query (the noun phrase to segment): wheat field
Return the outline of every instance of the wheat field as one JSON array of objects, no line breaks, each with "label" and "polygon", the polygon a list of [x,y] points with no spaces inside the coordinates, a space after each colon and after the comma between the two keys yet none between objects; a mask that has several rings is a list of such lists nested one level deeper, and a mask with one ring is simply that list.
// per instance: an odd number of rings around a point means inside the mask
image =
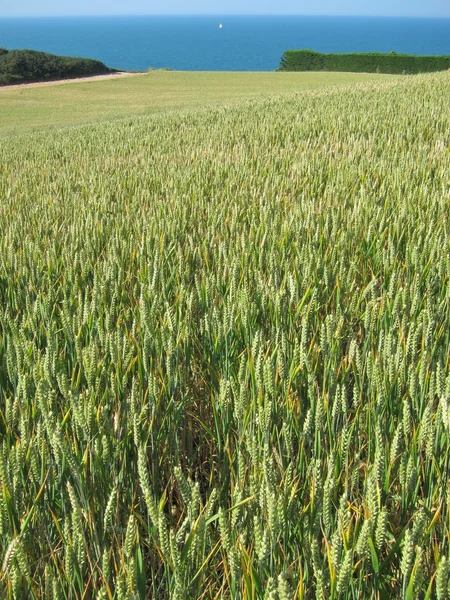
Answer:
[{"label": "wheat field", "polygon": [[14,136],[70,126],[110,121],[130,117],[216,105],[229,104],[247,99],[267,97],[289,92],[300,92],[305,90],[341,86],[361,82],[382,81],[393,76],[379,74],[314,72],[289,73],[273,72],[184,72],[156,70],[144,73],[100,81],[96,80],[51,82],[21,86],[0,86],[0,140],[6,136]]},{"label": "wheat field", "polygon": [[3,139],[0,148],[0,597],[9,600],[141,600],[230,599],[234,600],[371,599],[448,599],[450,566],[450,247],[450,71],[290,94]]}]

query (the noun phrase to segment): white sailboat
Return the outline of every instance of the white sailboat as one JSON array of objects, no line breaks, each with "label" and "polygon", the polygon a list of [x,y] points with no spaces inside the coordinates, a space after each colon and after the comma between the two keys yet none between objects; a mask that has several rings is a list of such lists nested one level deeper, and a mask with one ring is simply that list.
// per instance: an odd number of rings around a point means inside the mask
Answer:
[{"label": "white sailboat", "polygon": [[223,26],[221,22],[219,25],[219,28],[223,28]]}]

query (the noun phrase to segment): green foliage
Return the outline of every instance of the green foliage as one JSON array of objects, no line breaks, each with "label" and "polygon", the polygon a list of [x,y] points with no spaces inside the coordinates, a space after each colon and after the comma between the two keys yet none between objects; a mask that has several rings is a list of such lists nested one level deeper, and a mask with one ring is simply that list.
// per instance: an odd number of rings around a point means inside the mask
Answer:
[{"label": "green foliage", "polygon": [[449,72],[261,99],[237,105],[165,114],[6,139],[0,146],[0,593],[1,599],[207,599],[278,600],[404,598],[448,598],[450,538],[449,460],[450,456],[450,200]]},{"label": "green foliage", "polygon": [[42,52],[27,50],[8,50],[0,49],[0,85],[73,78],[110,73],[113,72],[100,61],[89,59],[58,56]]},{"label": "green foliage", "polygon": [[393,51],[389,53],[359,53],[337,54],[325,54],[309,50],[288,50],[282,56],[278,70],[283,71],[334,71],[397,74],[414,74],[439,71],[450,69],[450,56],[428,56],[397,54]]},{"label": "green foliage", "polygon": [[289,50],[284,52],[280,62],[279,71],[321,71],[325,70],[325,54],[305,49],[303,50]]}]

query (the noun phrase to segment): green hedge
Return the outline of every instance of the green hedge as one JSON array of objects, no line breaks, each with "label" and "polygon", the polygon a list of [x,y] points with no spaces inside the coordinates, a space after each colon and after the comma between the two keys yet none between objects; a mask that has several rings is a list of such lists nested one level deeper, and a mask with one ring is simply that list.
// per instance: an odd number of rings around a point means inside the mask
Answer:
[{"label": "green hedge", "polygon": [[338,54],[325,54],[309,50],[288,50],[282,56],[278,70],[283,71],[332,71],[355,72],[373,72],[397,74],[412,74],[439,71],[450,69],[450,56],[426,56],[390,53],[360,53]]},{"label": "green hedge", "polygon": [[99,61],[90,59],[59,56],[31,50],[7,50],[0,47],[0,85],[74,78],[110,73],[114,71]]}]

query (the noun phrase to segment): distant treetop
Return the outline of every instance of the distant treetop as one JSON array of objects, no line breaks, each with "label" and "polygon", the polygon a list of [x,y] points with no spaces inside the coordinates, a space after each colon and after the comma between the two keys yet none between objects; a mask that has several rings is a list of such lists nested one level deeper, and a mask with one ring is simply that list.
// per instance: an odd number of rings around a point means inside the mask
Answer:
[{"label": "distant treetop", "polygon": [[442,71],[450,68],[450,56],[430,56],[398,54],[393,50],[389,53],[368,53],[326,54],[308,50],[288,50],[283,54],[278,71],[328,71],[378,73],[393,74],[414,74],[428,72]]},{"label": "distant treetop", "polygon": [[75,78],[110,73],[116,71],[109,68],[99,61],[90,59],[59,56],[31,50],[8,50],[0,47],[0,85],[12,84]]}]

